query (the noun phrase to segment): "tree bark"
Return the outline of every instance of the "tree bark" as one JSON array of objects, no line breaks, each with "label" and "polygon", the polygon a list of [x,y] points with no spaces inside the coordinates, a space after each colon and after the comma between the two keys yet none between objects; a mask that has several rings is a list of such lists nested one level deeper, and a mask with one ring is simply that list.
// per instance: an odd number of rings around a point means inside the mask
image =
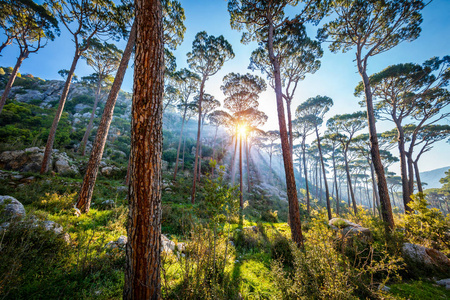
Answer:
[{"label": "tree bark", "polygon": [[339,217],[340,209],[339,209],[340,204],[338,187],[337,180],[337,173],[335,159],[335,150],[333,147],[332,159],[333,163],[334,177],[334,181],[336,192],[336,213]]},{"label": "tree bark", "polygon": [[136,26],[134,23],[130,32],[129,38],[118,69],[109,95],[105,105],[101,120],[98,127],[97,133],[90,156],[86,172],[83,181],[76,206],[82,211],[87,213],[90,209],[90,205],[94,189],[99,167],[102,157],[112,119],[115,105],[126,71],[132,52],[136,39]]},{"label": "tree bark", "polygon": [[240,183],[240,208],[243,209],[243,179],[242,154],[242,134],[239,134],[239,165]]},{"label": "tree bark", "polygon": [[100,99],[100,95],[101,85],[102,80],[100,77],[99,80],[97,84],[97,88],[95,96],[95,99],[92,112],[90,118],[89,122],[82,140],[81,143],[80,147],[81,151],[82,151],[81,156],[85,156],[86,149],[86,145],[92,129],[93,125],[93,121],[94,119],[97,106]]},{"label": "tree bark", "polygon": [[[347,150],[348,149],[344,149],[344,154],[345,166],[347,177],[347,181],[348,189],[352,203],[353,208],[355,216],[357,214],[357,210],[356,201],[352,185],[350,172],[348,163]],[[349,201],[350,203],[350,198]]]},{"label": "tree bark", "polygon": [[198,126],[197,139],[196,148],[195,159],[193,177],[193,184],[191,196],[191,203],[194,204],[195,202],[196,187],[197,175],[198,160],[200,144],[201,131],[202,113],[202,101],[204,93],[204,89],[206,78],[204,75],[201,83],[199,95],[198,106]]},{"label": "tree bark", "polygon": [[289,145],[290,149],[291,159],[293,162],[293,134],[292,125],[291,106],[291,100],[285,102],[287,107],[286,107],[288,119],[288,127]]},{"label": "tree bark", "polygon": [[365,68],[362,64],[360,57],[357,57],[358,70],[363,80],[366,104],[368,124],[370,144],[371,146],[371,156],[377,178],[378,192],[379,192],[381,208],[382,218],[385,223],[386,232],[391,232],[394,228],[394,222],[387,184],[380,154],[378,141],[375,121],[376,123],[373,105],[372,93],[368,77]]},{"label": "tree bark", "polygon": [[247,176],[247,189],[250,194],[250,189],[251,185],[250,180],[250,172],[249,167],[250,163],[249,158],[250,147],[248,141],[248,137],[246,134],[246,141],[245,146],[246,154],[246,158]]},{"label": "tree bark", "polygon": [[293,169],[293,165],[288,138],[284,109],[282,94],[282,88],[279,64],[274,54],[273,43],[273,38],[274,30],[273,23],[269,21],[268,32],[268,48],[269,58],[273,67],[273,72],[275,84],[275,89],[278,117],[281,141],[287,188],[287,194],[289,205],[289,215],[292,238],[298,247],[303,247],[303,240],[297,192]]},{"label": "tree bark", "polygon": [[412,212],[411,208],[408,205],[411,200],[410,197],[409,185],[407,169],[407,163],[406,159],[405,146],[404,131],[400,124],[396,122],[398,134],[398,147],[400,159],[401,174],[402,186],[402,192],[403,202],[407,212]]},{"label": "tree bark", "polygon": [[176,160],[175,166],[173,179],[176,180],[176,178],[178,167],[179,156],[181,147],[183,130],[184,129],[185,119],[187,111],[187,106],[185,106],[183,115],[181,128],[180,133],[179,144],[178,144]]},{"label": "tree bark", "polygon": [[[414,192],[414,169],[412,155],[411,151],[409,151],[406,153],[407,159],[407,164],[409,176],[408,181],[409,193],[408,197],[410,198],[410,197]],[[411,209],[408,205],[407,210],[409,212],[411,212]]]},{"label": "tree bark", "polygon": [[49,164],[52,152],[57,129],[65,104],[70,88],[75,69],[80,56],[79,50],[77,46],[71,67],[67,76],[64,88],[62,92],[57,111],[52,124],[44,152],[44,155],[41,167],[40,174],[44,174],[44,173],[48,172]]},{"label": "tree bark", "polygon": [[18,73],[18,71],[22,63],[28,56],[28,52],[24,52],[26,53],[21,54],[18,58],[12,72],[9,77],[8,81],[6,85],[0,101],[0,115],[6,102],[8,96],[16,78]]},{"label": "tree bark", "polygon": [[420,176],[418,165],[418,161],[416,160],[417,161],[413,161],[414,171],[416,178],[416,179],[418,190],[421,193],[423,193],[423,189]]},{"label": "tree bark", "polygon": [[236,172],[235,168],[236,162],[237,144],[238,144],[237,139],[237,134],[234,139],[235,141],[235,145],[233,154],[232,158],[231,171],[231,180],[233,186],[235,182],[235,176]]},{"label": "tree bark", "polygon": [[162,17],[162,5],[160,0],[135,0],[137,32],[134,77],[132,116],[131,147],[130,155],[131,159],[131,169],[129,191],[129,200],[130,206],[127,230],[128,236],[128,242],[126,248],[125,282],[123,295],[123,299],[161,299],[160,259],[161,231],[161,160],[163,138],[162,127],[163,94],[164,88],[164,51]]},{"label": "tree bark", "polygon": [[310,197],[309,193],[308,174],[306,160],[306,151],[305,138],[303,138],[302,143],[303,161],[304,173],[305,181],[306,195],[306,199],[307,209],[308,215],[310,212]]},{"label": "tree bark", "polygon": [[320,140],[320,136],[319,135],[317,125],[316,128],[316,134],[318,146],[319,153],[321,164],[323,176],[324,183],[326,195],[326,202],[328,217],[329,221],[332,218],[331,207],[329,190],[327,180],[325,167],[323,157]]}]

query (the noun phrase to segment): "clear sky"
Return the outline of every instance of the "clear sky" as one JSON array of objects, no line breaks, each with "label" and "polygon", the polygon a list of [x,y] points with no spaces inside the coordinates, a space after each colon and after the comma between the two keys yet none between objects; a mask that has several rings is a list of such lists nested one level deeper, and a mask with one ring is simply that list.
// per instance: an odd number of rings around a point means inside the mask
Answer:
[{"label": "clear sky", "polygon": [[[204,30],[211,35],[223,35],[232,44],[236,57],[225,64],[221,71],[209,80],[206,85],[206,92],[215,96],[218,100],[222,101],[224,97],[220,89],[223,77],[230,72],[237,72],[241,73],[252,72],[248,69],[250,53],[256,48],[256,44],[242,45],[240,41],[241,33],[230,29],[226,0],[180,0],[186,14],[186,20],[185,24],[187,28],[184,41],[175,52],[178,68],[187,67],[186,58],[186,53],[191,50],[193,40],[197,32]],[[359,99],[353,96],[354,88],[360,80],[354,61],[354,56],[353,52],[334,54],[329,51],[327,44],[323,44],[324,52],[321,68],[314,74],[308,74],[297,90],[292,107],[294,109],[307,98],[325,94],[333,99],[334,105],[325,117],[361,110],[358,104]],[[423,16],[422,33],[418,39],[410,43],[402,43],[393,49],[370,60],[368,70],[369,74],[375,73],[393,64],[410,62],[421,63],[434,56],[450,55],[450,0],[435,0],[423,10]],[[21,73],[29,73],[44,79],[61,79],[57,73],[61,69],[69,69],[73,55],[73,44],[68,33],[61,27],[61,36],[34,55],[25,60],[20,70]],[[450,165],[450,144],[442,142],[429,153],[423,155],[420,165],[421,171],[426,171]],[[267,91],[260,97],[260,109],[268,115],[269,119],[264,129],[278,129],[278,123],[274,95],[272,91]],[[18,53],[17,46],[9,46],[3,50],[3,55],[0,59],[0,66],[13,66]],[[91,69],[81,60],[75,73],[80,77],[92,73]],[[132,91],[132,68],[131,63],[122,88],[127,91]],[[378,132],[393,128],[393,123],[378,123]],[[310,26],[307,31],[311,37],[315,37],[317,27]],[[122,41],[117,44],[122,50],[126,44]],[[4,36],[0,34],[0,42]],[[291,10],[295,14],[295,8]]]}]

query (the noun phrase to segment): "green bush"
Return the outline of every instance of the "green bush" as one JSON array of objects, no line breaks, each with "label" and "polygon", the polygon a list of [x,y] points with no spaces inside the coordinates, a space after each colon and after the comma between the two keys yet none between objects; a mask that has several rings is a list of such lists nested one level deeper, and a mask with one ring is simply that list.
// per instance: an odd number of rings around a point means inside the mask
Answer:
[{"label": "green bush", "polygon": [[426,200],[423,194],[419,193],[412,196],[412,200],[408,205],[413,209],[414,213],[404,215],[404,223],[408,238],[413,242],[422,244],[425,246],[434,248],[445,252],[449,255],[450,251],[450,237],[448,233],[450,230],[450,216],[445,217],[439,209],[435,208],[429,208]]}]

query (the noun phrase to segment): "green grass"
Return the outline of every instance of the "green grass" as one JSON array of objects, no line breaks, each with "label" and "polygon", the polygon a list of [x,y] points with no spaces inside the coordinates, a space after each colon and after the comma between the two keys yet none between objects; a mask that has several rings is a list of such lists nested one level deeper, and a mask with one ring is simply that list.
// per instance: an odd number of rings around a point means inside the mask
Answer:
[{"label": "green grass", "polygon": [[450,299],[450,290],[446,290],[446,288],[433,283],[421,281],[415,281],[406,283],[400,283],[394,284],[390,286],[391,290],[389,291],[398,299],[424,300]]}]

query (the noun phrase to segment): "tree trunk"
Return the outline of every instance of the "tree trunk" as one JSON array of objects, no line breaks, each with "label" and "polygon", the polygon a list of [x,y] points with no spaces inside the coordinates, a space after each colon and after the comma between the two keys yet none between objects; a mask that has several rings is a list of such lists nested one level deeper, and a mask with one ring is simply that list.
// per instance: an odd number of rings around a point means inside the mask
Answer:
[{"label": "tree trunk", "polygon": [[[406,153],[407,157],[407,162],[409,177],[408,183],[409,189],[409,194],[408,196],[410,200],[410,196],[414,193],[414,169],[413,164],[412,153],[410,152],[408,152]],[[408,206],[407,210],[408,212],[412,212],[411,208]]]},{"label": "tree trunk", "polygon": [[123,295],[123,299],[161,299],[160,259],[161,229],[161,160],[163,138],[162,127],[162,118],[164,83],[164,51],[161,0],[135,0],[137,29],[132,114],[131,147],[131,173],[129,189],[129,200],[130,206],[127,230],[128,236],[128,242],[126,248],[125,282]]},{"label": "tree trunk", "polygon": [[413,161],[414,168],[414,172],[416,177],[416,179],[418,190],[421,193],[423,193],[423,189],[420,176],[418,165],[418,161],[416,160],[417,161]]},{"label": "tree trunk", "polygon": [[[218,130],[218,126],[216,126],[215,134],[214,136],[212,148],[213,148],[212,158],[215,162],[216,161],[215,156],[216,158],[216,145],[215,147],[216,141]],[[213,176],[214,178],[215,167],[213,167],[211,171],[212,178]]]},{"label": "tree trunk", "polygon": [[339,195],[337,180],[337,173],[335,159],[335,149],[333,149],[332,158],[333,164],[334,176],[334,180],[336,192],[336,213],[339,217],[340,210],[339,209],[340,204]]},{"label": "tree trunk", "polygon": [[176,180],[176,177],[178,168],[180,149],[181,149],[182,137],[184,127],[185,119],[187,111],[187,106],[185,106],[183,115],[181,128],[180,133],[179,144],[178,144],[176,160],[175,166],[173,179]]},{"label": "tree trunk", "polygon": [[306,160],[306,153],[305,138],[303,138],[302,143],[303,161],[304,173],[305,181],[306,195],[306,199],[307,209],[308,215],[310,212],[310,197],[309,193],[308,174]]},{"label": "tree trunk", "polygon": [[70,88],[75,69],[78,61],[80,57],[79,51],[77,46],[70,70],[69,70],[63,91],[62,92],[57,111],[52,124],[44,152],[44,155],[41,167],[40,174],[44,174],[44,173],[48,172],[49,164],[51,157],[53,149],[54,139],[55,141],[56,132],[65,104]]},{"label": "tree trunk", "polygon": [[115,104],[121,87],[136,39],[136,25],[133,24],[127,44],[125,49],[105,106],[100,123],[99,124],[96,137],[91,151],[89,160],[76,206],[81,210],[87,213],[90,209],[90,205],[94,189],[99,167],[102,157],[114,111]]},{"label": "tree trunk", "polygon": [[186,140],[186,136],[183,141],[183,145],[182,160],[182,169],[184,172],[185,162],[185,156]]},{"label": "tree trunk", "polygon": [[297,192],[293,168],[293,163],[291,157],[284,112],[284,108],[282,94],[282,88],[279,64],[275,57],[273,47],[273,36],[274,30],[272,22],[269,22],[268,33],[268,47],[269,57],[273,67],[273,72],[275,84],[275,90],[279,125],[281,142],[287,187],[287,194],[289,205],[289,215],[292,238],[298,247],[303,247],[303,240]]},{"label": "tree trunk", "polygon": [[240,205],[241,211],[243,208],[243,180],[242,155],[242,136],[243,135],[239,134],[239,169],[240,181],[239,185],[240,187]]},{"label": "tree trunk", "polygon": [[196,147],[195,160],[193,174],[193,185],[191,195],[191,203],[194,204],[195,202],[196,187],[197,175],[198,160],[200,144],[201,131],[202,111],[202,102],[204,91],[204,89],[206,78],[204,75],[200,86],[198,105],[198,125],[197,140]]},{"label": "tree trunk", "polygon": [[22,63],[28,56],[28,51],[20,55],[17,60],[12,72],[9,77],[8,81],[6,85],[0,101],[0,115],[6,102],[8,96],[16,78],[18,73],[18,71]]},{"label": "tree trunk", "polygon": [[293,160],[293,134],[292,125],[291,106],[291,101],[289,100],[290,101],[286,101],[286,107],[288,119],[288,127],[289,145],[291,157],[292,162]]},{"label": "tree trunk", "polygon": [[323,157],[321,146],[320,139],[317,126],[316,127],[316,134],[318,145],[319,154],[322,168],[323,177],[325,189],[326,198],[326,202],[328,217],[329,221],[332,218],[331,207],[329,191],[327,180],[325,167]]},{"label": "tree trunk", "polygon": [[380,155],[378,140],[377,136],[373,104],[372,93],[368,77],[365,68],[363,68],[361,59],[358,57],[358,70],[363,80],[365,94],[367,114],[369,134],[371,149],[371,156],[377,178],[378,190],[380,198],[382,218],[385,223],[386,232],[391,232],[394,228],[394,222],[387,184],[383,167]]},{"label": "tree trunk", "polygon": [[[344,154],[345,166],[347,177],[347,183],[350,196],[351,199],[354,212],[355,216],[357,214],[357,210],[356,201],[352,185],[350,172],[348,162],[347,154],[347,150],[345,148],[344,150]],[[349,200],[350,202],[350,199]]]},{"label": "tree trunk", "polygon": [[237,144],[237,134],[234,138],[235,142],[234,152],[233,152],[231,168],[231,180],[233,186],[235,182],[235,176],[236,172],[235,168],[236,162]]},{"label": "tree trunk", "polygon": [[399,125],[398,121],[396,122],[398,134],[398,147],[400,159],[401,178],[402,182],[402,194],[404,206],[406,207],[408,212],[412,212],[411,208],[407,205],[411,201],[410,196],[408,176],[407,169],[407,164],[405,150],[405,146],[404,131],[400,123]]},{"label": "tree trunk", "polygon": [[250,180],[250,176],[249,165],[250,163],[249,158],[250,146],[249,148],[248,138],[246,134],[246,141],[245,145],[246,153],[246,158],[247,176],[247,189],[250,194],[250,186],[251,188]]},{"label": "tree trunk", "polygon": [[84,156],[86,151],[86,145],[92,129],[93,125],[93,121],[94,119],[97,106],[100,99],[100,95],[101,85],[102,80],[100,76],[98,81],[96,93],[93,108],[88,125],[82,140],[80,149],[82,150],[81,156]]}]

